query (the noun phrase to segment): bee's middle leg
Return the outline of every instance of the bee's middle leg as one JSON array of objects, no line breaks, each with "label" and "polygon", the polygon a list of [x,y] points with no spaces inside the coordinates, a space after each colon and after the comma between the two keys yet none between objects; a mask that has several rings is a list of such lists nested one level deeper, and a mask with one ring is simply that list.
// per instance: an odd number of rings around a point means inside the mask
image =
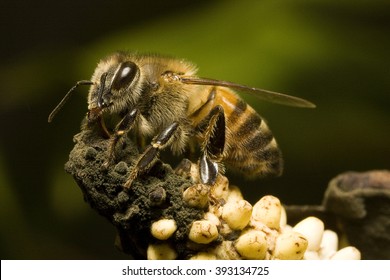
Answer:
[{"label": "bee's middle leg", "polygon": [[202,146],[202,155],[199,162],[199,169],[201,182],[204,184],[213,185],[215,182],[219,171],[219,167],[218,163],[222,160],[225,144],[225,140],[226,124],[224,112],[223,107],[217,104],[210,112],[200,123],[197,128],[200,133],[204,135],[204,142]]},{"label": "bee's middle leg", "polygon": [[169,145],[170,141],[179,127],[179,122],[174,122],[163,130],[155,137],[153,139],[151,143],[145,150],[141,156],[140,156],[132,170],[128,179],[125,184],[124,183],[125,188],[129,188],[134,180],[138,175],[138,174],[143,172],[147,170],[154,164],[158,157],[159,151],[163,149]]}]

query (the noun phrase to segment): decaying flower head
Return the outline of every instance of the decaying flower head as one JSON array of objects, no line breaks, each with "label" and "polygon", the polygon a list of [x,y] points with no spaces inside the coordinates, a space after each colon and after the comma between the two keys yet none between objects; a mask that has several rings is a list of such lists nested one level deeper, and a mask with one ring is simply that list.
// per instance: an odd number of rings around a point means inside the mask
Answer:
[{"label": "decaying flower head", "polygon": [[185,159],[175,171],[168,165],[157,162],[149,172],[137,179],[129,189],[122,188],[138,152],[130,140],[125,138],[120,149],[116,155],[117,163],[103,169],[109,141],[96,136],[92,130],[84,130],[73,138],[76,143],[66,166],[66,171],[72,174],[83,192],[85,200],[95,209],[115,226],[118,232],[117,246],[126,253],[131,254],[134,258],[147,259],[294,259],[360,259],[360,253],[355,247],[338,248],[338,238],[335,232],[324,229],[324,223],[316,217],[308,217],[293,227],[287,224],[286,211],[277,197],[268,195],[261,198],[253,205],[244,199],[238,186],[229,185],[228,178],[219,174],[215,184],[211,186],[200,184],[197,166]]}]

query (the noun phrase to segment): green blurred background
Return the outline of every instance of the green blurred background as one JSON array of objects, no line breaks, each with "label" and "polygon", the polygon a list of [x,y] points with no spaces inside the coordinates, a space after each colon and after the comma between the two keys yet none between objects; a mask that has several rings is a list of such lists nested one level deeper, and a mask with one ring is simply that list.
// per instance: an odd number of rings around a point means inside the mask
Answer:
[{"label": "green blurred background", "polygon": [[80,88],[51,125],[47,124],[47,115],[75,82],[82,79],[89,79],[99,59],[115,50],[134,50],[172,55],[195,62],[199,67],[201,76],[227,80],[299,96],[313,101],[319,107],[313,111],[263,103],[250,96],[243,96],[267,120],[283,151],[285,160],[285,174],[280,178],[251,182],[232,177],[233,182],[240,185],[247,199],[253,203],[263,194],[273,194],[287,204],[319,204],[328,181],[337,174],[349,170],[390,169],[390,78],[390,1],[312,1],[308,0],[274,1],[149,1],[105,1],[101,0],[65,1],[26,1],[2,0],[0,6],[1,55],[0,74],[0,119],[1,129],[0,162],[0,255],[2,259],[120,259],[129,257],[113,248],[115,230],[108,222],[93,211],[83,200],[81,192],[70,176],[64,172],[63,166],[73,145],[72,138],[78,131],[81,120],[86,112],[86,88]]}]

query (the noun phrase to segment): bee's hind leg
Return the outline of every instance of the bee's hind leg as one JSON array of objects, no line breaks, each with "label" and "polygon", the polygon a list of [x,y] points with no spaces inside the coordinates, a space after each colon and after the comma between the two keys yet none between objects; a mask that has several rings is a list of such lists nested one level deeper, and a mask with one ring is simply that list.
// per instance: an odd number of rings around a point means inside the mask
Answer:
[{"label": "bee's hind leg", "polygon": [[124,135],[134,126],[136,119],[138,115],[138,111],[137,109],[133,109],[125,115],[115,128],[114,134],[111,136],[108,151],[108,156],[107,160],[103,163],[103,167],[106,168],[114,161],[115,157],[115,147],[119,141],[122,137]]},{"label": "bee's hind leg", "polygon": [[204,142],[202,146],[202,155],[199,161],[199,169],[201,182],[204,184],[213,185],[215,182],[218,174],[220,170],[218,162],[221,162],[224,150],[225,144],[225,139],[226,125],[224,111],[222,106],[218,105],[213,108],[205,119],[203,119],[197,127],[197,129],[200,133],[204,135]]},{"label": "bee's hind leg", "polygon": [[140,156],[132,170],[128,179],[124,185],[125,188],[129,188],[134,180],[138,175],[138,174],[143,172],[147,170],[154,164],[158,157],[159,151],[167,146],[180,125],[178,122],[174,122],[163,130],[154,138],[149,146],[145,150],[141,156]]}]

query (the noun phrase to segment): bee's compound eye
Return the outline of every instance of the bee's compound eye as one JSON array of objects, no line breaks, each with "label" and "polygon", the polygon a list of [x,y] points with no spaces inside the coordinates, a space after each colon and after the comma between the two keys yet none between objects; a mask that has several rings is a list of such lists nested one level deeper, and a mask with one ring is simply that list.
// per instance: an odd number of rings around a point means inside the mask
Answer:
[{"label": "bee's compound eye", "polygon": [[138,69],[138,68],[135,63],[129,61],[127,62],[122,63],[119,69],[115,75],[112,85],[112,89],[116,90],[120,90],[120,89],[128,86],[133,80],[137,73]]}]

